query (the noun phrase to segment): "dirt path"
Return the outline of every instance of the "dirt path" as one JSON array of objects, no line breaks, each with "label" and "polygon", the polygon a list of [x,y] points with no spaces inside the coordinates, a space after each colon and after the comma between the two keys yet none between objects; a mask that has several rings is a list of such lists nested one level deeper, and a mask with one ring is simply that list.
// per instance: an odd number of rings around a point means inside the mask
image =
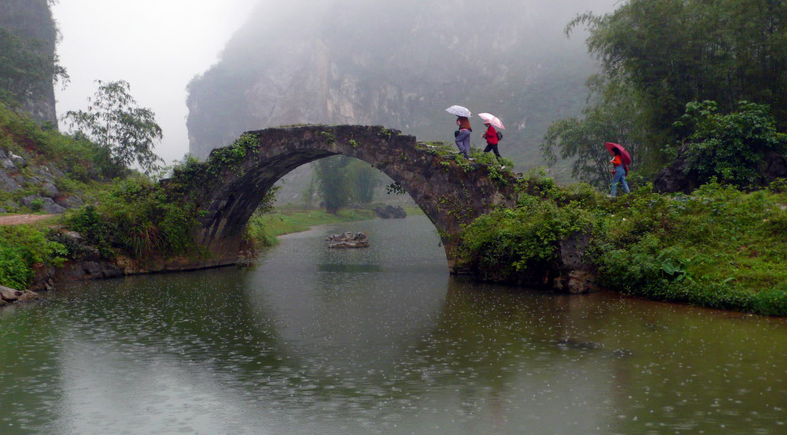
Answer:
[{"label": "dirt path", "polygon": [[7,226],[14,225],[29,224],[49,218],[56,215],[51,214],[43,215],[17,214],[19,215],[14,215],[0,216],[0,226]]}]

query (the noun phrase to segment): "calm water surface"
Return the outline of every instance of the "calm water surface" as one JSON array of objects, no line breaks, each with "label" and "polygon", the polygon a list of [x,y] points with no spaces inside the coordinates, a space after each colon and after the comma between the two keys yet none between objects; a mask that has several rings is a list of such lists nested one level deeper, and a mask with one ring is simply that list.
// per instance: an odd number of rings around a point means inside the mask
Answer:
[{"label": "calm water surface", "polygon": [[[0,434],[439,434],[787,434],[787,323],[782,320],[648,302],[606,294],[570,297],[478,284],[448,275],[436,231],[424,217],[397,221],[370,221],[323,228],[283,238],[281,245],[265,255],[257,271],[227,269],[90,283],[52,297],[43,302],[0,312]],[[372,249],[336,252],[325,248],[324,236],[343,231],[369,231]]]}]

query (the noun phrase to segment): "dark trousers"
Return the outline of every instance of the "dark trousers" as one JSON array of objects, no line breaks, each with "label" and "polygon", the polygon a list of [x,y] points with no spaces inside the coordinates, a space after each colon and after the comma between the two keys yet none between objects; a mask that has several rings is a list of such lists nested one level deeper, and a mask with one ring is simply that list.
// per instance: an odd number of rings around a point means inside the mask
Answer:
[{"label": "dark trousers", "polygon": [[499,160],[501,156],[498,149],[498,144],[487,144],[487,146],[484,151],[485,152],[493,151],[493,152]]}]

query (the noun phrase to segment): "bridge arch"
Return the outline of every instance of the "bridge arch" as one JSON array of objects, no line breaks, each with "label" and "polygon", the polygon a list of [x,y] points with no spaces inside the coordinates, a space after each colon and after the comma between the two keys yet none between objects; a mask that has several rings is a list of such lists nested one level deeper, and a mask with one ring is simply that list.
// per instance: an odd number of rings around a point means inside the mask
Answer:
[{"label": "bridge arch", "polygon": [[340,154],[362,160],[380,170],[403,187],[436,227],[446,251],[449,269],[454,273],[454,249],[462,227],[498,204],[513,205],[515,176],[510,173],[492,171],[485,165],[459,160],[431,145],[418,143],[415,137],[378,126],[294,126],[247,132],[242,137],[244,144],[234,145],[235,149],[223,148],[212,151],[206,163],[216,169],[210,178],[203,178],[199,186],[193,186],[191,193],[197,201],[200,218],[197,240],[210,251],[216,266],[237,263],[242,236],[246,225],[270,188],[287,173],[304,164],[327,157]]}]

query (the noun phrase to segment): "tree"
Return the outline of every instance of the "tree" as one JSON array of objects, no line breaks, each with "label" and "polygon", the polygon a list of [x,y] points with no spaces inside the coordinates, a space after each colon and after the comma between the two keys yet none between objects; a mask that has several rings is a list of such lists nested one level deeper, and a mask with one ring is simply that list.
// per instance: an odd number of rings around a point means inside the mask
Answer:
[{"label": "tree", "polygon": [[648,112],[644,109],[639,96],[631,85],[622,80],[611,82],[600,76],[595,76],[589,81],[591,90],[590,98],[594,103],[584,109],[582,118],[569,118],[557,121],[550,126],[541,146],[541,151],[550,165],[555,164],[558,158],[571,160],[572,177],[588,183],[602,189],[606,189],[612,181],[609,162],[610,156],[604,145],[605,141],[623,144],[632,156],[632,168],[649,168],[648,162],[654,162],[653,158],[647,157],[643,144],[647,142],[643,125],[647,123]]},{"label": "tree", "polygon": [[696,178],[699,184],[703,184],[715,177],[721,182],[741,188],[759,187],[763,182],[760,172],[767,154],[772,152],[782,154],[787,150],[787,135],[777,132],[774,119],[770,112],[769,107],[743,101],[739,103],[738,110],[730,114],[718,114],[718,105],[711,101],[687,103],[686,112],[675,127],[686,130],[686,138],[676,146],[685,150],[687,161],[685,170],[688,175]]},{"label": "tree", "polygon": [[[733,113],[741,100],[771,106],[778,128],[787,128],[787,2],[776,0],[628,0],[612,13],[600,16],[589,13],[578,16],[565,28],[568,35],[576,26],[585,25],[589,29],[588,49],[600,60],[603,74],[595,93],[602,97],[591,100],[583,119],[569,119],[554,123],[545,139],[544,153],[554,159],[556,148],[562,156],[579,158],[574,169],[586,177],[596,156],[583,156],[580,151],[587,153],[590,142],[614,141],[611,132],[636,128],[639,142],[633,159],[652,164],[650,170],[665,163],[668,156],[661,153],[665,144],[674,143],[681,137],[675,122],[683,115],[686,104],[692,101],[715,100],[721,113]],[[631,89],[621,94],[622,84]],[[631,98],[628,103],[619,97]]]},{"label": "tree", "polygon": [[[327,211],[334,214],[353,200],[363,204],[368,204],[373,201],[375,188],[379,183],[379,172],[375,169],[362,161],[344,156],[335,156],[318,161],[316,166],[315,173],[319,194],[324,200]],[[313,188],[310,186],[304,194],[310,197]]]},{"label": "tree", "polygon": [[130,86],[127,81],[105,82],[97,81],[98,89],[92,99],[88,98],[89,106],[87,111],[68,111],[63,118],[68,122],[73,134],[84,136],[108,150],[113,163],[128,167],[136,162],[147,175],[159,169],[162,159],[152,152],[156,142],[163,138],[162,130],[155,120],[155,115],[150,109],[137,107],[136,102],[130,94]]},{"label": "tree", "polygon": [[371,166],[359,160],[355,159],[350,164],[350,173],[352,183],[354,188],[352,193],[352,197],[362,204],[369,204],[373,202],[375,189],[379,183],[379,171],[375,169]]},{"label": "tree", "polygon": [[568,32],[579,23],[588,25],[591,35],[588,39],[588,49],[601,60],[605,73],[612,77],[623,73],[646,96],[657,112],[654,121],[654,128],[671,129],[673,122],[681,116],[686,104],[691,101],[714,100],[724,112],[732,112],[739,101],[745,100],[780,108],[777,116],[783,124],[787,120],[787,3],[779,0],[630,0],[614,12],[605,16],[581,15],[569,24]]},{"label": "tree", "polygon": [[343,156],[333,156],[318,161],[315,170],[320,194],[324,201],[327,212],[334,214],[349,203],[351,196],[351,186],[349,174],[346,167],[352,162],[350,158]]}]

